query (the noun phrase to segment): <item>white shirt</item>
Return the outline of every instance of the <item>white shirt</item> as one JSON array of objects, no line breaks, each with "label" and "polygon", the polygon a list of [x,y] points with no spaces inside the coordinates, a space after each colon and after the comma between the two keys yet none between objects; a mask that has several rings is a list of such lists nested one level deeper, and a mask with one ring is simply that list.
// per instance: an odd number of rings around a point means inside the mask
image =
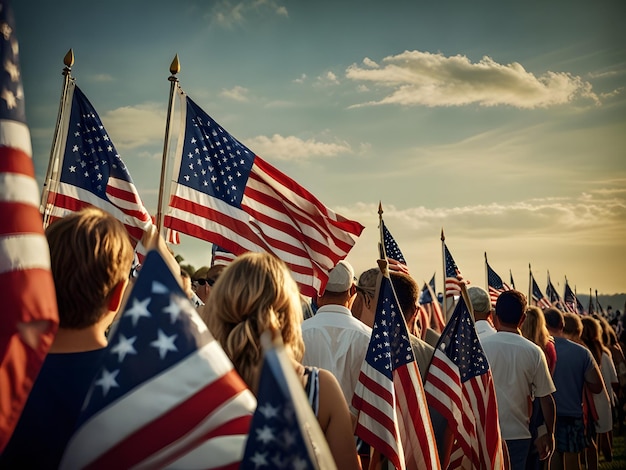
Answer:
[{"label": "white shirt", "polygon": [[480,339],[481,344],[486,355],[491,369],[496,392],[499,420],[502,438],[506,440],[532,438],[529,429],[529,402],[535,397],[542,397],[553,393],[556,389],[550,374],[545,356],[542,350],[535,344],[518,334],[501,331]]},{"label": "white shirt", "polygon": [[302,330],[305,347],[305,352],[302,361],[303,365],[319,367],[331,371],[338,380],[350,409],[356,414],[351,403],[362,365],[370,342],[371,328],[354,317],[348,308],[338,305],[326,305],[319,308],[314,316],[304,321],[302,325]]},{"label": "white shirt", "polygon": [[496,333],[497,331],[491,324],[488,320],[477,320],[475,323],[475,328],[480,340],[481,340],[485,337],[489,336]]}]

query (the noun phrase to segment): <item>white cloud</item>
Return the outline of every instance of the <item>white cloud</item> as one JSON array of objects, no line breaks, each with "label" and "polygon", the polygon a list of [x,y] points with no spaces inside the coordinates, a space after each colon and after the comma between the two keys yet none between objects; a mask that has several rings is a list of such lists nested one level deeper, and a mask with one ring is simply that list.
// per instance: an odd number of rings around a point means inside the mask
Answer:
[{"label": "white cloud", "polygon": [[336,74],[331,71],[327,71],[324,75],[317,76],[316,84],[324,86],[331,85],[336,85],[340,83],[336,75]]},{"label": "white cloud", "polygon": [[110,82],[114,81],[114,79],[112,75],[108,74],[94,74],[89,77],[92,81],[101,83],[104,82]]},{"label": "white cloud", "polygon": [[[124,159],[124,151],[144,147],[154,147],[158,148],[163,146],[166,121],[166,111],[161,104],[148,103],[142,105],[121,107],[100,115],[102,121],[110,136],[113,143]],[[174,119],[172,129],[176,129],[178,120]]]},{"label": "white cloud", "polygon": [[249,100],[248,93],[249,95],[249,90],[246,88],[240,86],[236,86],[229,90],[225,89],[221,90],[220,96],[237,101],[242,102],[248,102]]},{"label": "white cloud", "polygon": [[[484,253],[488,253],[490,264],[503,278],[511,268],[520,291],[527,292],[528,266],[532,262],[534,275],[544,279],[546,268],[559,280],[566,274],[582,292],[591,287],[604,292],[623,292],[623,280],[614,279],[609,268],[604,278],[589,270],[589,263],[626,263],[626,248],[623,242],[623,228],[626,222],[626,192],[610,187],[605,190],[596,191],[573,197],[555,197],[522,200],[508,204],[495,203],[482,205],[431,208],[422,206],[403,208],[383,204],[383,218],[406,258],[412,275],[419,281],[428,280],[435,271],[442,273],[442,263],[440,233],[443,228],[447,245],[464,276],[473,283],[485,286]],[[378,240],[378,203],[360,203],[352,206],[332,207],[341,215],[361,222],[366,228],[348,258],[358,273],[374,265]],[[436,282],[441,286],[441,273]],[[571,256],[572,252],[578,253],[574,260]]]},{"label": "white cloud", "polygon": [[317,157],[333,157],[340,154],[353,153],[350,145],[345,142],[337,142],[333,143],[321,142],[314,139],[310,139],[304,140],[294,136],[282,136],[275,133],[272,137],[258,136],[250,139],[246,139],[246,145],[250,148],[254,149],[255,153],[265,159],[280,160],[291,160],[296,161],[309,159]]},{"label": "white cloud", "polygon": [[540,76],[529,73],[520,63],[500,64],[486,56],[474,64],[465,56],[459,55],[447,57],[440,53],[436,54],[418,51],[406,51],[395,56],[383,58],[384,66],[380,67],[370,59],[364,59],[362,67],[354,63],[346,71],[346,78],[360,82],[369,82],[382,89],[390,87],[391,92],[381,99],[355,105],[352,107],[387,104],[396,104],[408,106],[462,106],[472,104],[484,106],[496,106],[503,105],[529,109],[561,105],[583,98],[599,105],[599,100],[590,83],[569,73],[549,71]]},{"label": "white cloud", "polygon": [[298,83],[300,84],[305,82],[307,78],[307,75],[303,73],[300,77],[293,80],[294,83]]},{"label": "white cloud", "polygon": [[232,28],[244,24],[248,19],[261,17],[267,14],[288,18],[288,11],[285,6],[276,1],[270,0],[246,0],[235,2],[228,0],[222,0],[214,5],[207,17],[212,24],[217,24],[222,27],[227,28]]}]

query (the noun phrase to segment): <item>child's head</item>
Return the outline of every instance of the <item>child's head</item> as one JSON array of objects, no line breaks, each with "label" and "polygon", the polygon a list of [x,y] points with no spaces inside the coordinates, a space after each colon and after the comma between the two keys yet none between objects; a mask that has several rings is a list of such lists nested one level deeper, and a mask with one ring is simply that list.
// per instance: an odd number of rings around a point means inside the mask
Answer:
[{"label": "child's head", "polygon": [[133,259],[133,251],[128,234],[121,222],[100,209],[87,208],[55,221],[45,230],[50,249],[52,274],[54,278],[61,328],[82,329],[97,323],[107,311],[107,306],[115,288],[119,283],[127,281]]}]

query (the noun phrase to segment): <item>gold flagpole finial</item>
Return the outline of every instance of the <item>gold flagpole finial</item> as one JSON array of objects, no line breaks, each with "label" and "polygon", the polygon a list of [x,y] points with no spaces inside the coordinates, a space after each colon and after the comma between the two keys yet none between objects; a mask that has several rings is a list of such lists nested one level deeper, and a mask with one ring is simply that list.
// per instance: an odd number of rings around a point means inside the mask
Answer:
[{"label": "gold flagpole finial", "polygon": [[442,226],[441,233],[441,240],[442,242],[445,241],[444,230]]},{"label": "gold flagpole finial", "polygon": [[74,54],[72,49],[70,48],[66,54],[63,60],[64,64],[67,68],[71,69],[74,63]]},{"label": "gold flagpole finial", "polygon": [[180,68],[181,69],[178,55],[176,54],[170,66],[170,74],[175,75],[180,72]]}]

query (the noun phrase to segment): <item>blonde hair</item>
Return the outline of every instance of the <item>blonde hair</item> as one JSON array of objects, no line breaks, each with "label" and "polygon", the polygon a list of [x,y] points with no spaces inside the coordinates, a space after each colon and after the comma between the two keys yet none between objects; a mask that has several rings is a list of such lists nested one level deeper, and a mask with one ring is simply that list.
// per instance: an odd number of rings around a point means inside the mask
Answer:
[{"label": "blonde hair", "polygon": [[203,319],[216,339],[221,345],[233,363],[235,368],[249,387],[256,392],[262,355],[260,337],[263,332],[268,330],[275,334],[280,332],[286,350],[295,361],[300,361],[304,353],[304,344],[301,331],[303,316],[299,291],[288,268],[284,262],[270,254],[249,252],[239,256],[221,273],[213,288],[210,300],[202,314]]},{"label": "blonde hair", "polygon": [[542,310],[536,306],[529,306],[526,311],[526,317],[520,328],[523,336],[539,346],[543,349],[548,342],[550,337]]},{"label": "blonde hair", "polygon": [[122,223],[109,214],[97,208],[90,207],[68,215],[51,223],[45,231],[50,249],[51,269],[54,278],[61,328],[82,329],[97,323],[105,312],[105,308],[116,285],[120,282],[128,278],[133,258],[133,249],[127,232]]}]

